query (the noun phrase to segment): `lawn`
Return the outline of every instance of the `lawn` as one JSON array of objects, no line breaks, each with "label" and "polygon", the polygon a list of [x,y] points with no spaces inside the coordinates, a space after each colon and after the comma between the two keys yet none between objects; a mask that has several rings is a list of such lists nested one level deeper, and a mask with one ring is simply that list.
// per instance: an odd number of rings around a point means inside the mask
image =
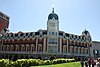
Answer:
[{"label": "lawn", "polygon": [[71,62],[69,63],[64,63],[60,64],[48,65],[36,66],[30,66],[33,67],[81,67],[80,62]]}]

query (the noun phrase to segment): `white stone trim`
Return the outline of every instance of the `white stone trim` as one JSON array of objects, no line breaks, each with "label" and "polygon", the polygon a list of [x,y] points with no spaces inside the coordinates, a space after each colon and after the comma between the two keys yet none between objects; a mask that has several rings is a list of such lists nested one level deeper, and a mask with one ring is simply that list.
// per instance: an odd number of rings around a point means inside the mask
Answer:
[{"label": "white stone trim", "polygon": [[45,52],[46,44],[46,38],[44,38],[43,47],[43,52]]},{"label": "white stone trim", "polygon": [[60,38],[60,51],[62,54],[62,38]]}]

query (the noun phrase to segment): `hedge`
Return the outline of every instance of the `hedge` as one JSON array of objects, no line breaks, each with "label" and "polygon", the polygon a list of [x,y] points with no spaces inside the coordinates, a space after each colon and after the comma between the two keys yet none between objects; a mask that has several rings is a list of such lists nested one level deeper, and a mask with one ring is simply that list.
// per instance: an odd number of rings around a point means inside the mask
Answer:
[{"label": "hedge", "polygon": [[8,59],[0,59],[0,67],[28,67],[32,66],[45,65],[57,64],[70,62],[74,62],[76,60],[74,59],[70,59],[58,58],[60,59],[56,59],[49,61],[51,60],[47,60],[33,59],[18,59],[15,61],[11,61]]}]

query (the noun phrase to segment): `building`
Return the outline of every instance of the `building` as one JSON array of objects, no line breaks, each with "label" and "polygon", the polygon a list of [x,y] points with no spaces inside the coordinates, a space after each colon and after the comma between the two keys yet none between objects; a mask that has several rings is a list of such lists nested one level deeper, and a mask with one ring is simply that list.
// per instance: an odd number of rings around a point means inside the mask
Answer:
[{"label": "building", "polygon": [[35,32],[21,32],[21,31],[17,33],[5,32],[7,33],[2,34],[0,41],[0,57],[3,58],[8,58],[12,59],[11,58],[15,59],[20,58],[39,58],[48,59],[62,57],[82,57],[86,58],[90,56],[91,56],[92,40],[90,33],[86,30],[83,31],[81,35],[77,35],[64,32],[65,31],[60,31],[59,28],[59,19],[58,15],[54,12],[54,7],[51,14],[50,12],[49,16],[48,14],[47,26],[47,30],[41,30],[41,29]]},{"label": "building", "polygon": [[96,41],[93,41],[92,49],[93,53],[93,57],[96,58],[100,57],[100,42]]},{"label": "building", "polygon": [[0,11],[0,34],[2,34],[6,32],[9,26],[9,16],[8,16]]}]

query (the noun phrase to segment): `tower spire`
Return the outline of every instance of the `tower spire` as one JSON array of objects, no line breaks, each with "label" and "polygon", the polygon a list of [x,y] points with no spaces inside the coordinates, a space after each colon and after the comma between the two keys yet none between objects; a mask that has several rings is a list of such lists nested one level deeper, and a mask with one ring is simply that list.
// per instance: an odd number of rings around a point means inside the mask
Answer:
[{"label": "tower spire", "polygon": [[54,13],[54,8],[53,6],[52,13]]}]

